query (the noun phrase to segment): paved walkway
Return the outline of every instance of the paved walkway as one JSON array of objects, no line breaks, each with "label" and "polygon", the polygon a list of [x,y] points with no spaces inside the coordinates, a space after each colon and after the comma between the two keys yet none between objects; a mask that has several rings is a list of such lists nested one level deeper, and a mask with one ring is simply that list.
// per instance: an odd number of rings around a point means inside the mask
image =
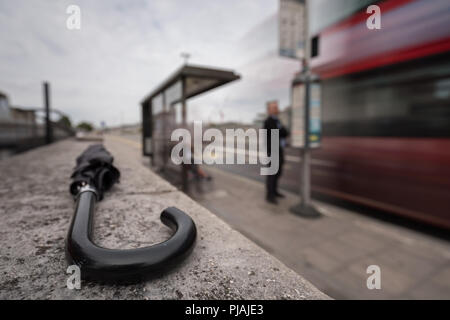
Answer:
[{"label": "paved walkway", "polygon": [[[217,169],[208,167],[208,172],[214,176],[214,182],[204,188],[210,191],[195,199],[293,269],[304,276],[321,290],[334,298],[369,299],[395,298],[408,299],[450,298],[450,242],[397,225],[385,222],[328,204],[314,202],[324,216],[315,220],[300,218],[289,213],[289,208],[298,202],[298,197],[286,192],[287,197],[277,206],[267,204],[264,200],[264,184]],[[366,283],[368,275],[365,271],[369,265],[378,265],[381,269],[381,290],[368,290]]]}]

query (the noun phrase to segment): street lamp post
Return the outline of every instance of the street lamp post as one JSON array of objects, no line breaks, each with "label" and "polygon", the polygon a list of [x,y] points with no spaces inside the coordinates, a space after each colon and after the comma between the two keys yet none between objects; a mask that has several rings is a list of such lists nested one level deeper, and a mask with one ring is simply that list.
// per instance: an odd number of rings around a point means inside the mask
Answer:
[{"label": "street lamp post", "polygon": [[53,134],[52,130],[50,114],[51,110],[50,99],[50,85],[48,82],[44,82],[43,85],[44,100],[45,116],[45,131],[46,129],[45,140],[46,144],[49,144],[53,142]]}]

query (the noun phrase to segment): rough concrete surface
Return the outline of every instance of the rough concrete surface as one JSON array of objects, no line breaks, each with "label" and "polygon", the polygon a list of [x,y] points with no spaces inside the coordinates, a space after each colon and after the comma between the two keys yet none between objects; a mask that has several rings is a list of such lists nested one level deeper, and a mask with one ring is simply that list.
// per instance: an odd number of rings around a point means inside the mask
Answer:
[{"label": "rough concrete surface", "polygon": [[90,143],[66,140],[0,161],[1,186],[0,191],[0,299],[323,299],[329,298],[300,276],[205,209],[145,167],[139,151],[116,138],[106,138],[105,144],[115,157],[115,164],[122,173],[121,183],[116,185],[97,206],[94,238],[99,245],[111,248],[131,248],[150,245],[168,239],[171,231],[159,221],[159,214],[165,207],[176,206],[191,216],[197,225],[198,237],[194,251],[181,265],[164,275],[144,283],[129,285],[107,285],[83,281],[81,290],[69,290],[66,286],[67,280],[64,241],[74,209],[74,202],[69,192],[70,175],[76,158]]}]

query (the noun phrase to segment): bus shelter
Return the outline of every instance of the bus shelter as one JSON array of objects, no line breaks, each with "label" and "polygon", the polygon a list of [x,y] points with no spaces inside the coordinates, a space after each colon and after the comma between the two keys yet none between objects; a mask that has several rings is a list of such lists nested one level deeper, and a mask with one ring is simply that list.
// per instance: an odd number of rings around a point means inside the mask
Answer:
[{"label": "bus shelter", "polygon": [[[191,129],[187,122],[187,100],[206,92],[224,85],[240,78],[234,71],[205,67],[189,65],[184,65],[174,73],[149,94],[144,99],[141,103],[142,113],[142,137],[143,155],[151,157],[151,164],[161,170],[165,170],[169,164],[171,148],[174,143],[170,141],[171,132],[178,128],[184,128]],[[175,168],[181,175],[182,186],[184,191],[188,191],[188,174],[186,166],[181,165]]]}]

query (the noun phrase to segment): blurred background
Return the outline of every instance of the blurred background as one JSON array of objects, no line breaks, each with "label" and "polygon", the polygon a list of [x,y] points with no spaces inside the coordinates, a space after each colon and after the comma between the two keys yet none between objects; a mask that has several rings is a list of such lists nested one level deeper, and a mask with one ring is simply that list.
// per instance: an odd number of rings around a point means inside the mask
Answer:
[{"label": "blurred background", "polygon": [[[0,159],[55,141],[73,137],[113,136],[150,157],[146,164],[324,291],[334,298],[450,298],[450,60],[450,4],[448,0],[358,0],[158,1],[43,1],[0,1]],[[266,102],[277,100],[280,110],[279,119],[292,133],[286,149],[286,162],[280,185],[286,196],[277,207],[264,202],[264,177],[259,174],[260,165],[202,165],[206,179],[198,180],[170,162],[170,133],[177,127],[192,128],[193,121],[202,121],[206,129],[261,128],[266,117]],[[303,134],[297,126],[303,119],[302,99],[296,100],[295,89],[304,85],[301,75],[308,66],[319,88],[315,98],[320,106],[311,163],[311,187],[314,203],[323,215],[315,220],[294,216],[289,209],[298,202],[300,191],[302,152],[294,140]],[[382,272],[382,290],[368,290],[365,283],[367,265],[379,265]],[[65,24],[71,15],[65,10],[73,3],[80,8],[80,29],[72,30]],[[368,28],[369,5],[377,5],[380,10],[380,29]],[[185,85],[189,100],[188,106],[181,100],[184,78],[193,80]]]}]

